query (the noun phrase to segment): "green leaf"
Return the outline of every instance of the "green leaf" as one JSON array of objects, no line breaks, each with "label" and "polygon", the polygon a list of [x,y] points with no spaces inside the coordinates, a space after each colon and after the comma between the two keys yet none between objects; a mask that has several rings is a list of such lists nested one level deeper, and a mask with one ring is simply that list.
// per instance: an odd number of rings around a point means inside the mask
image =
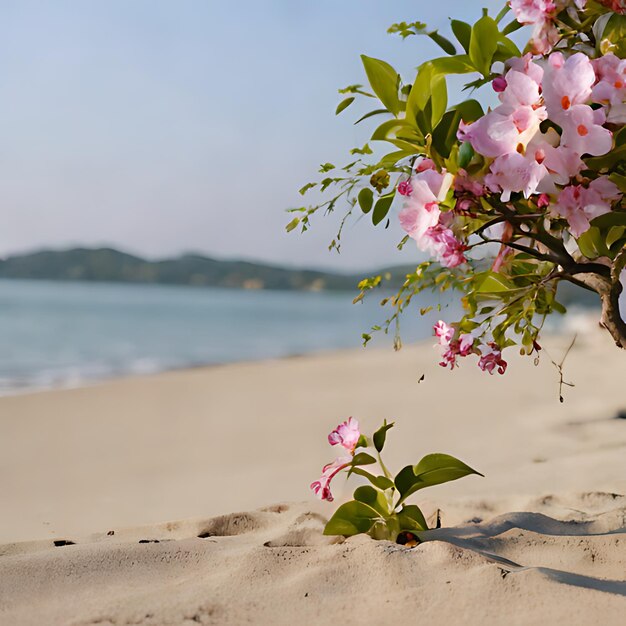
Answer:
[{"label": "green leaf", "polygon": [[626,15],[622,15],[615,13],[609,18],[602,36],[603,39],[608,39],[615,47],[610,50],[618,57],[623,58],[626,52]]},{"label": "green leaf", "polygon": [[585,158],[584,160],[588,168],[597,171],[599,171],[611,168],[621,161],[626,160],[626,145],[623,145],[618,148],[612,150],[606,154],[601,156]]},{"label": "green leaf", "polygon": [[410,495],[423,488],[455,480],[471,474],[483,475],[461,461],[449,455],[437,453],[425,456],[416,466],[407,466],[402,469],[395,478],[394,482],[401,497],[397,504],[401,503]]},{"label": "green leaf", "polygon": [[590,220],[592,225],[602,229],[614,226],[626,225],[626,211],[618,211],[614,210]]},{"label": "green leaf", "polygon": [[[382,157],[379,162],[379,165],[387,169],[391,168],[398,163],[398,161],[416,154],[416,150],[398,150],[387,154]],[[421,149],[420,152],[424,152]]]},{"label": "green leaf", "polygon": [[434,76],[431,81],[431,95],[430,99],[431,109],[431,128],[434,128],[441,120],[447,108],[448,97],[447,90],[447,85],[445,75],[439,74]]},{"label": "green leaf", "polygon": [[421,531],[428,530],[428,525],[420,508],[416,505],[405,505],[402,509],[396,516],[398,520],[400,528],[400,532],[407,531]]},{"label": "green leaf", "polygon": [[359,467],[351,467],[351,472],[366,478],[376,487],[384,491],[388,489],[394,488],[394,484],[391,480],[384,476],[376,476]]},{"label": "green leaf", "polygon": [[467,168],[471,160],[475,154],[473,148],[469,142],[463,142],[459,148],[458,163],[459,168]]},{"label": "green leaf", "polygon": [[[498,41],[497,46],[496,52],[494,56],[494,60],[500,60],[503,62],[507,60],[512,57],[519,57],[523,54],[521,52],[515,43],[507,37],[501,36]],[[497,57],[501,57],[498,59]]]},{"label": "green leaf", "polygon": [[444,158],[449,158],[452,147],[457,140],[456,136],[461,118],[461,113],[457,110],[453,110],[447,112],[433,131],[432,136],[432,144],[440,155]]},{"label": "green leaf", "polygon": [[413,468],[413,470],[417,478],[429,486],[456,480],[468,475],[474,474],[485,477],[485,476],[458,459],[448,454],[436,453],[427,455]]},{"label": "green leaf", "polygon": [[501,10],[498,14],[495,19],[495,20],[498,25],[501,21],[506,15],[510,10],[510,7],[507,3]]},{"label": "green leaf", "polygon": [[370,486],[365,485],[357,488],[354,492],[354,499],[370,506],[380,513],[383,516],[388,516],[390,513],[388,503],[384,493]]},{"label": "green leaf", "polygon": [[361,55],[362,60],[368,79],[373,90],[385,107],[396,116],[403,108],[398,96],[399,76],[392,66],[385,62],[374,58]]},{"label": "green leaf", "polygon": [[456,20],[451,20],[450,26],[455,36],[467,54],[469,52],[469,48],[471,37],[472,27],[467,23],[462,21]]},{"label": "green leaf", "polygon": [[388,423],[385,419],[383,426],[376,431],[373,436],[373,442],[376,449],[379,453],[383,450],[386,438],[387,431],[394,427],[394,422]]},{"label": "green leaf", "polygon": [[626,230],[626,226],[622,225],[623,226],[612,226],[609,230],[606,237],[606,245],[610,247],[623,236]]},{"label": "green leaf", "polygon": [[324,528],[324,535],[336,535],[351,536],[362,533],[366,533],[370,531],[374,525],[381,517],[379,513],[369,505],[356,501],[351,501],[339,507]]},{"label": "green leaf", "polygon": [[362,189],[359,193],[357,197],[358,203],[363,213],[366,214],[371,210],[373,203],[373,191],[367,187]]},{"label": "green leaf", "polygon": [[299,224],[300,222],[300,217],[296,217],[290,221],[287,225],[286,227],[286,231],[289,232],[293,231]]},{"label": "green leaf", "polygon": [[518,30],[523,27],[523,24],[519,23],[518,21],[514,19],[502,29],[502,34],[506,36]]},{"label": "green leaf", "polygon": [[619,174],[614,172],[609,175],[609,179],[624,193],[626,193],[626,176]]},{"label": "green leaf", "polygon": [[369,155],[373,153],[373,152],[369,145],[367,143],[361,148],[354,148],[350,150],[350,154],[355,155]]},{"label": "green leaf", "polygon": [[412,465],[408,465],[403,468],[395,477],[394,482],[396,488],[400,494],[402,496],[410,490],[416,482],[416,477]]},{"label": "green leaf", "polygon": [[599,50],[599,45],[603,38],[604,32],[608,22],[614,13],[608,12],[599,17],[595,22],[592,28],[593,34],[596,41],[596,46]]},{"label": "green leaf", "polygon": [[342,101],[339,104],[336,109],[335,114],[337,115],[341,113],[343,111],[349,106],[350,106],[355,99],[355,98],[356,97],[352,96],[346,98]]},{"label": "green leaf", "polygon": [[577,239],[578,246],[583,255],[590,259],[594,259],[603,256],[610,256],[610,252],[599,228],[595,226],[592,226]]},{"label": "green leaf", "polygon": [[367,453],[362,452],[355,455],[352,460],[351,464],[352,466],[365,465],[373,464],[377,462],[376,459]]},{"label": "green leaf", "polygon": [[[413,129],[408,121],[401,119],[390,119],[380,124],[374,131],[371,137],[372,140],[380,140],[378,141],[388,140],[391,134],[395,134],[399,131],[406,130],[408,134]],[[419,138],[419,136],[415,134],[415,138]]]},{"label": "green leaf", "polygon": [[419,67],[418,73],[407,100],[406,109],[406,117],[407,123],[417,126],[424,135],[428,134],[441,118],[447,107],[447,88],[444,73],[437,70],[432,63],[426,63]]},{"label": "green leaf", "polygon": [[365,114],[355,122],[354,123],[355,125],[371,117],[382,114],[387,114],[390,112],[386,109],[376,109]]},{"label": "green leaf", "polygon": [[317,183],[313,182],[310,182],[303,186],[299,191],[300,195],[304,195],[308,192],[307,191],[317,186]]},{"label": "green leaf", "polygon": [[373,213],[372,218],[373,223],[375,226],[382,222],[388,214],[392,204],[395,194],[395,190],[390,193],[380,197],[375,204]]},{"label": "green leaf", "polygon": [[472,64],[470,57],[467,55],[457,55],[452,57],[442,57],[432,60],[426,63],[432,66],[435,72],[446,74],[462,74],[475,72],[476,68]]},{"label": "green leaf", "polygon": [[451,110],[457,110],[459,111],[464,122],[469,123],[475,121],[484,116],[484,111],[482,106],[476,99],[469,99],[451,107]]},{"label": "green leaf", "polygon": [[456,55],[456,50],[454,45],[446,38],[442,36],[436,31],[429,32],[428,36],[444,50],[447,54],[452,55]]},{"label": "green leaf", "polygon": [[507,278],[501,274],[493,272],[488,272],[483,281],[477,285],[476,291],[479,293],[496,293],[510,290],[516,288],[514,284]]},{"label": "green leaf", "polygon": [[493,18],[485,15],[473,25],[472,30],[469,48],[469,56],[475,68],[486,78],[490,73],[493,55],[496,51],[498,42],[501,36],[497,24]]}]

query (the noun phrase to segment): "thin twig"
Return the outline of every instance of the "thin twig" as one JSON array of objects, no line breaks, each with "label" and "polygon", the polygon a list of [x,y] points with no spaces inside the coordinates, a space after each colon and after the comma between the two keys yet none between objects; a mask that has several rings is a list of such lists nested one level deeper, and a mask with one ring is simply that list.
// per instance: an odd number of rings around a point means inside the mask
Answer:
[{"label": "thin twig", "polygon": [[568,356],[577,339],[577,334],[575,334],[560,363],[556,363],[545,348],[544,349],[550,360],[557,370],[559,374],[559,400],[562,404],[564,402],[563,391],[563,386],[575,387],[573,383],[566,382],[564,379],[563,367]]}]

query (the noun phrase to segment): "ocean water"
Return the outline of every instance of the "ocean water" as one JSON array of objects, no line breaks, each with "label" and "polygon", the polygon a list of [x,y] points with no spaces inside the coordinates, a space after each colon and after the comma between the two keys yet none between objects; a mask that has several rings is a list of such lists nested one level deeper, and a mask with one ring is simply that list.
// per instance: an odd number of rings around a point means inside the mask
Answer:
[{"label": "ocean water", "polygon": [[[233,290],[195,287],[67,282],[0,280],[0,395],[34,389],[74,386],[118,376],[149,373],[186,367],[272,358],[359,346],[362,342],[361,334],[388,317],[390,310],[381,308],[378,303],[383,294],[377,293],[360,305],[351,304],[355,293],[310,293]],[[440,318],[453,319],[454,315],[433,311],[421,318],[416,307],[402,319],[402,339],[407,342],[430,337],[433,322]],[[392,337],[381,334],[371,342],[392,348]],[[437,303],[433,296],[426,295],[418,307]]]}]

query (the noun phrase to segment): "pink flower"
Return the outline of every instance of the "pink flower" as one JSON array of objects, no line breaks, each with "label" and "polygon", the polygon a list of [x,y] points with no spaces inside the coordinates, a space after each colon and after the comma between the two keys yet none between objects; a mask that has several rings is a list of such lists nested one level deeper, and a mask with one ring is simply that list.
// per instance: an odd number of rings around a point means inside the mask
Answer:
[{"label": "pink flower", "polygon": [[499,96],[502,103],[517,106],[531,106],[536,104],[540,97],[540,82],[535,80],[528,74],[511,68],[506,75],[506,87],[502,91]]},{"label": "pink flower", "polygon": [[474,178],[470,177],[468,173],[463,169],[459,169],[454,180],[454,188],[456,192],[465,192],[475,196],[482,196],[485,191],[484,186],[479,181]]},{"label": "pink flower", "polygon": [[433,160],[425,157],[418,157],[415,161],[414,166],[415,172],[419,173],[429,169],[437,169]]},{"label": "pink flower", "polygon": [[571,185],[563,189],[559,195],[556,203],[552,208],[554,213],[564,218],[568,221],[571,233],[577,238],[589,229],[591,220],[601,215],[611,211],[612,203],[620,198],[621,194],[616,185],[605,176],[603,176],[591,182],[587,189],[579,185]]},{"label": "pink flower", "polygon": [[333,497],[330,488],[330,483],[336,474],[350,465],[356,448],[361,435],[360,433],[358,421],[351,416],[349,419],[336,427],[328,436],[328,440],[331,446],[339,445],[349,452],[350,456],[343,456],[336,459],[331,463],[324,466],[320,479],[311,483],[310,487],[318,497],[323,500],[332,501]]},{"label": "pink flower", "polygon": [[543,96],[550,119],[560,124],[564,118],[575,105],[586,104],[590,101],[593,86],[596,81],[595,71],[588,56],[582,53],[576,53],[566,59],[561,52],[551,53],[545,72],[545,77],[543,83]]},{"label": "pink flower", "polygon": [[589,229],[590,225],[589,218],[585,211],[584,202],[584,188],[579,185],[571,185],[562,190],[553,209],[554,213],[563,217],[567,220],[573,235],[577,237]]},{"label": "pink flower", "polygon": [[[553,20],[561,10],[572,4],[572,0],[510,0],[509,4],[514,13],[516,18],[521,23],[535,26],[531,38],[531,48],[534,54],[545,54],[556,44],[559,38],[559,33]],[[574,0],[573,4],[579,9],[585,8],[586,0]],[[614,2],[618,0],[607,0]]]},{"label": "pink flower", "polygon": [[458,342],[455,341],[451,343],[449,347],[442,353],[442,359],[439,364],[440,366],[445,368],[449,366],[452,371],[457,365],[457,358],[459,354],[458,349]]},{"label": "pink flower", "polygon": [[441,224],[439,224],[427,230],[423,238],[424,248],[432,253],[443,266],[453,268],[467,261],[464,254],[466,246],[456,239],[452,231]]},{"label": "pink flower", "polygon": [[530,43],[530,48],[533,54],[544,55],[550,52],[554,45],[559,41],[560,35],[559,31],[553,21],[547,19],[545,22],[537,24],[533,30],[532,37]]},{"label": "pink flower", "polygon": [[510,0],[509,4],[518,22],[525,24],[533,24],[542,23],[548,19],[555,10],[556,6],[552,0]]},{"label": "pink flower", "polygon": [[625,0],[599,0],[600,4],[601,4],[609,8],[615,12],[622,14],[626,12],[626,4]]},{"label": "pink flower", "polygon": [[410,237],[416,240],[419,247],[421,241],[428,230],[439,222],[440,211],[437,201],[432,201],[425,203],[414,200],[406,203],[399,215],[400,224]]},{"label": "pink flower", "polygon": [[626,123],[626,73],[626,61],[610,53],[592,61],[593,66],[598,80],[592,91],[592,100],[605,105],[608,111],[607,118],[608,123],[622,124]]},{"label": "pink flower", "polygon": [[460,335],[459,340],[459,356],[466,356],[472,353],[474,338],[471,334],[466,333]]},{"label": "pink flower", "polygon": [[347,421],[339,425],[329,434],[328,439],[331,446],[340,445],[352,454],[353,454],[361,435],[359,427],[358,421],[351,416]]},{"label": "pink flower", "polygon": [[411,195],[413,190],[409,181],[403,181],[398,184],[397,190],[399,194],[405,196],[409,196]]},{"label": "pink flower", "polygon": [[440,320],[434,324],[433,329],[435,335],[439,340],[439,346],[448,346],[454,334],[454,329],[441,320]]},{"label": "pink flower", "polygon": [[561,145],[569,148],[580,155],[585,154],[596,156],[605,154],[611,150],[613,144],[612,133],[601,125],[605,122],[605,116],[602,109],[594,110],[586,105],[575,105],[561,123],[563,130]]},{"label": "pink flower", "polygon": [[445,198],[454,178],[448,173],[441,173],[434,169],[428,167],[411,178],[411,195],[407,199],[399,216],[401,226],[416,242],[420,249],[427,250],[431,244],[430,239],[425,237],[427,231],[438,224],[441,212],[438,203]]},{"label": "pink flower", "polygon": [[492,158],[523,150],[539,129],[539,125],[546,117],[545,107],[540,106],[503,104],[476,121],[468,125],[461,122],[457,135],[460,141],[466,141],[470,142],[475,151],[484,156]]},{"label": "pink flower", "polygon": [[546,54],[558,40],[558,31],[554,24],[553,19],[558,11],[555,3],[551,0],[510,0],[509,3],[518,22],[528,25],[534,26],[531,38],[531,48],[533,53],[538,54]]},{"label": "pink flower", "polygon": [[330,503],[334,499],[330,489],[330,484],[335,475],[350,465],[352,458],[347,456],[345,457],[340,457],[331,463],[324,466],[320,479],[311,483],[310,488],[320,499],[329,501]]},{"label": "pink flower", "polygon": [[439,338],[439,344],[443,349],[440,366],[454,369],[457,365],[457,357],[464,357],[472,353],[474,340],[473,336],[467,333],[461,334],[458,340],[453,340],[454,332],[454,328],[450,327],[444,322],[440,320],[433,326],[435,335]]},{"label": "pink flower", "polygon": [[534,159],[529,159],[517,152],[512,152],[496,158],[490,167],[490,173],[485,178],[485,183],[494,192],[501,191],[501,199],[505,202],[509,201],[512,192],[523,192],[526,198],[535,193],[539,183],[546,174],[546,170]]},{"label": "pink flower", "polygon": [[538,186],[540,191],[555,193],[554,183],[562,185],[568,184],[571,178],[577,175],[584,167],[584,163],[577,152],[571,148],[561,145],[555,147],[549,140],[555,139],[555,143],[558,142],[558,136],[555,130],[551,129],[546,135],[537,134],[528,147],[526,154],[527,158],[532,159],[544,168],[546,175]]},{"label": "pink flower", "polygon": [[550,199],[548,195],[544,193],[540,195],[537,199],[537,207],[540,208],[545,208],[549,206],[550,204]]},{"label": "pink flower", "polygon": [[507,368],[507,362],[502,359],[501,351],[496,343],[491,342],[488,344],[480,347],[481,355],[478,364],[481,370],[486,371],[491,375],[495,369],[500,375],[504,374]]},{"label": "pink flower", "polygon": [[502,244],[498,253],[492,265],[491,270],[494,272],[499,272],[507,257],[512,251],[510,247],[506,245],[506,242],[510,241],[513,234],[513,226],[508,222],[503,222],[501,229],[501,233],[498,238],[501,240]]},{"label": "pink flower", "polygon": [[506,62],[508,67],[512,70],[528,75],[532,80],[540,86],[542,83],[544,72],[543,68],[538,64],[533,61],[533,54],[528,53],[521,57],[513,57]]}]

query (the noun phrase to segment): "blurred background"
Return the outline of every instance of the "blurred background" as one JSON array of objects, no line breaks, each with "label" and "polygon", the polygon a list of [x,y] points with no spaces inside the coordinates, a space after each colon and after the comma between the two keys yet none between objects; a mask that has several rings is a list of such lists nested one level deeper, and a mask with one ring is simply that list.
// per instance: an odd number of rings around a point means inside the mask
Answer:
[{"label": "blurred background", "polygon": [[[372,0],[243,2],[126,0],[45,2],[28,0],[0,5],[0,73],[5,95],[0,102],[0,177],[3,218],[0,239],[0,393],[66,386],[123,375],[243,360],[268,358],[360,345],[361,335],[390,315],[378,307],[378,294],[358,306],[351,305],[359,279],[393,266],[396,286],[405,268],[421,260],[413,245],[395,249],[403,234],[394,218],[387,229],[373,229],[367,217],[349,222],[343,234],[341,255],[327,250],[343,214],[340,206],[331,218],[316,217],[305,235],[285,232],[289,208],[315,203],[315,193],[302,199],[297,189],[316,178],[320,163],[347,163],[350,148],[365,144],[372,127],[352,124],[360,113],[358,103],[336,120],[337,88],[364,81],[359,53],[387,60],[408,77],[420,62],[441,52],[428,37],[413,37],[403,41],[384,32],[390,22],[419,20],[446,31],[449,16],[472,21],[478,15],[476,5],[458,0],[437,4],[400,0],[390,4]],[[427,337],[437,312],[428,316],[406,315],[402,331],[405,342]],[[482,4],[497,12],[502,3],[489,1]],[[451,83],[452,99],[459,94],[460,83]],[[444,304],[426,297],[421,306]]]}]

